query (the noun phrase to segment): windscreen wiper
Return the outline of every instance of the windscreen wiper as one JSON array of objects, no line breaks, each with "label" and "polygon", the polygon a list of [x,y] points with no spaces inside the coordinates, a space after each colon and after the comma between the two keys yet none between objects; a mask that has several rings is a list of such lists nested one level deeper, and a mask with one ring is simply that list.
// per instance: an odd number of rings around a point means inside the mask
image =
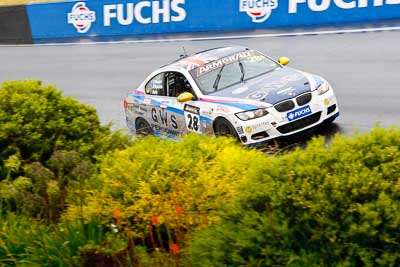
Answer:
[{"label": "windscreen wiper", "polygon": [[239,66],[241,70],[241,77],[240,81],[243,82],[244,81],[245,73],[244,67],[240,60],[240,57],[239,60]]},{"label": "windscreen wiper", "polygon": [[219,72],[220,73],[218,73],[213,85],[214,91],[217,91],[219,82],[221,78],[221,74],[225,66],[225,64],[223,64]]}]

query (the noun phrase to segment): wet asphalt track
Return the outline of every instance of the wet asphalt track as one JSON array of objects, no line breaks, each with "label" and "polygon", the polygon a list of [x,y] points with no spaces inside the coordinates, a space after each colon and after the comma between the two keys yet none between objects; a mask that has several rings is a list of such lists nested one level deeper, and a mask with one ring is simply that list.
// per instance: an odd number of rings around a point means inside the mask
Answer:
[{"label": "wet asphalt track", "polygon": [[383,126],[400,125],[400,30],[391,32],[357,33],[287,37],[273,37],[231,40],[189,41],[158,43],[71,45],[54,46],[0,47],[0,82],[19,79],[40,79],[46,83],[55,85],[67,95],[72,96],[84,103],[90,104],[97,109],[102,123],[113,121],[115,128],[125,128],[123,108],[122,102],[128,90],[133,89],[154,69],[177,58],[182,50],[183,45],[189,53],[214,47],[226,45],[242,45],[257,49],[275,58],[284,55],[291,58],[291,67],[318,74],[328,79],[334,88],[338,99],[341,115],[335,124],[327,130],[319,131],[326,136],[336,132],[348,134],[357,128],[362,132],[374,127],[378,123]]}]

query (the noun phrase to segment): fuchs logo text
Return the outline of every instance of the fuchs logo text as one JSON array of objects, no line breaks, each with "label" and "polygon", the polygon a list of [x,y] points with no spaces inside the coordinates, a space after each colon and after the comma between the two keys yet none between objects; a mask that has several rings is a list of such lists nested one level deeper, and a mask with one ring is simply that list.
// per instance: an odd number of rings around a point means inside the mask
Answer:
[{"label": "fuchs logo text", "polygon": [[68,13],[67,18],[68,24],[73,24],[73,25],[79,33],[84,33],[88,32],[92,24],[96,19],[96,17],[95,12],[90,10],[86,5],[86,3],[82,2],[77,2],[72,8],[71,13]]},{"label": "fuchs logo text", "polygon": [[310,106],[306,106],[306,107],[301,108],[288,113],[287,116],[288,120],[291,121],[304,117],[312,113]]},{"label": "fuchs logo text", "polygon": [[314,0],[289,0],[289,13],[298,13],[298,7],[302,6],[307,5],[309,9],[315,12],[319,12],[328,10],[331,6],[335,6],[341,9],[347,9],[364,8],[372,6],[377,7],[387,5],[400,5],[400,0],[318,0],[320,1]]},{"label": "fuchs logo text", "polygon": [[114,4],[108,5],[104,5],[104,26],[110,26],[116,22],[117,23],[125,26],[133,24],[135,20],[141,24],[180,22],[185,20],[187,15],[186,11],[184,8],[185,0],[164,0],[160,1],[142,1],[135,3]]},{"label": "fuchs logo text", "polygon": [[252,18],[252,22],[256,23],[260,23],[264,22],[271,16],[272,10],[277,8],[278,6],[278,0],[240,0],[240,12],[245,12]]}]

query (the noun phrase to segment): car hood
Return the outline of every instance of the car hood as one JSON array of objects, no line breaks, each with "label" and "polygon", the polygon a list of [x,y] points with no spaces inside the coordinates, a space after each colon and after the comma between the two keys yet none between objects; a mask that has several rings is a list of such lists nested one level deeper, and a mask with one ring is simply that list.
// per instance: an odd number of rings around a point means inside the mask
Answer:
[{"label": "car hood", "polygon": [[256,101],[260,101],[268,104],[273,105],[284,100],[292,98],[304,93],[309,92],[319,86],[322,82],[322,78],[293,69],[287,67],[283,67],[255,78],[245,81],[211,94],[208,96],[233,98],[238,99]]}]

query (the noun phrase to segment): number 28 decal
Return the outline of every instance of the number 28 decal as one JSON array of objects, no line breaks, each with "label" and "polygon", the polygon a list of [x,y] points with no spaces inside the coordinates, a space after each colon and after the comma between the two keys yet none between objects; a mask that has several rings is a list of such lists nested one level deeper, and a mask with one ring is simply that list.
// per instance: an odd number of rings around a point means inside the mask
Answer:
[{"label": "number 28 decal", "polygon": [[184,108],[185,113],[184,111],[185,120],[187,128],[189,131],[194,132],[201,133],[200,114],[200,108],[186,104]]},{"label": "number 28 decal", "polygon": [[200,129],[200,117],[197,115],[189,113],[187,113],[185,118],[186,120],[187,128],[191,131],[197,132],[201,132]]}]

